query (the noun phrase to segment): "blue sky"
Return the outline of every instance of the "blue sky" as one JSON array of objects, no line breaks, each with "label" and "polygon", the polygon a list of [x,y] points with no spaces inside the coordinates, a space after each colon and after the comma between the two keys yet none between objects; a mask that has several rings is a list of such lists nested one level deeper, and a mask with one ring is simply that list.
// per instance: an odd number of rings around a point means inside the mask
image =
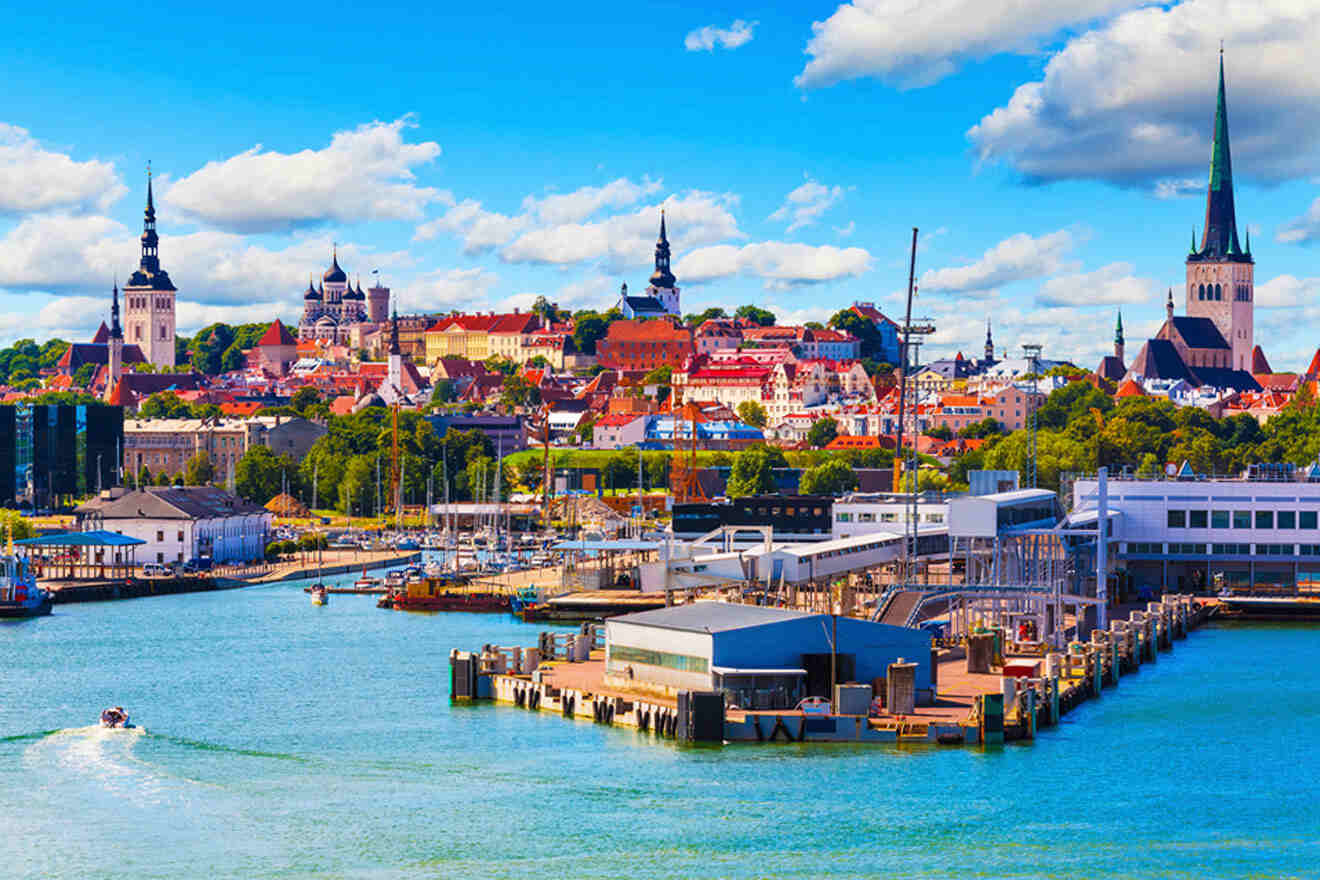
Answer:
[{"label": "blue sky", "polygon": [[644,1],[627,4],[376,4],[370,9],[320,4],[158,5],[143,13],[91,3],[14,9],[0,38],[7,63],[7,98],[0,111],[0,340],[57,334],[80,339],[96,327],[111,280],[135,266],[147,159],[156,170],[162,261],[180,289],[180,326],[297,316],[308,275],[322,272],[334,241],[350,274],[379,268],[407,311],[526,306],[540,293],[568,308],[608,307],[622,282],[644,287],[660,206],[665,204],[685,311],[755,302],[791,319],[820,319],[858,299],[899,313],[911,227],[921,227],[919,311],[938,321],[932,352],[978,351],[987,315],[1001,349],[1041,341],[1049,355],[1091,364],[1107,348],[1119,307],[1132,344],[1157,328],[1167,287],[1180,288],[1187,245],[1203,214],[1219,39],[1225,41],[1239,227],[1249,227],[1257,265],[1257,338],[1278,368],[1301,368],[1320,342],[1309,330],[1319,315],[1313,241],[1320,237],[1320,119],[1315,118],[1320,10],[1313,3],[1204,0],[1159,5],[1126,0],[1020,1],[1013,16],[974,0],[674,4]]}]

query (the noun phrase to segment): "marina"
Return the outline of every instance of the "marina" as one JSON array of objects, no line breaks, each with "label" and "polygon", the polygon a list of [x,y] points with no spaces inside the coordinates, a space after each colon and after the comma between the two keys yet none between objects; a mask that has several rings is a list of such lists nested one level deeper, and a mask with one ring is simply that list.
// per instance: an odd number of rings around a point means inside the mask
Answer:
[{"label": "marina", "polygon": [[[230,592],[164,596],[150,602],[69,605],[52,617],[0,626],[0,661],[26,675],[0,677],[0,704],[24,709],[0,714],[0,811],[23,815],[28,834],[0,836],[0,858],[14,878],[88,877],[111,851],[122,869],[146,876],[186,876],[203,860],[211,876],[233,878],[371,874],[377,877],[611,877],[634,872],[667,880],[715,874],[735,878],[843,877],[1072,876],[1101,864],[1107,876],[1306,876],[1320,857],[1320,824],[1311,811],[1320,766],[1308,750],[1294,747],[1320,720],[1313,692],[1320,656],[1312,628],[1274,624],[1208,624],[1039,733],[1033,746],[946,748],[915,737],[884,745],[797,742],[685,745],[577,711],[574,723],[550,713],[450,703],[448,645],[536,645],[541,631],[575,636],[580,628],[525,624],[510,615],[382,614],[371,597],[336,596],[328,608],[311,609],[299,581]],[[104,705],[130,708],[137,730],[103,730],[92,723]],[[250,662],[219,664],[196,644],[233,643]],[[1251,794],[1225,797],[1224,765]],[[810,821],[785,821],[785,810],[810,803]],[[1241,707],[1271,700],[1270,724]],[[1170,780],[1178,781],[1177,808],[1150,809],[1169,798]],[[350,835],[324,835],[326,825],[354,829]],[[1277,773],[1280,755],[1289,755],[1292,772]],[[334,586],[351,585],[351,574],[327,579]],[[620,821],[641,808],[647,822]],[[1018,816],[1005,843],[1005,815]],[[298,686],[311,673],[317,687]]]}]

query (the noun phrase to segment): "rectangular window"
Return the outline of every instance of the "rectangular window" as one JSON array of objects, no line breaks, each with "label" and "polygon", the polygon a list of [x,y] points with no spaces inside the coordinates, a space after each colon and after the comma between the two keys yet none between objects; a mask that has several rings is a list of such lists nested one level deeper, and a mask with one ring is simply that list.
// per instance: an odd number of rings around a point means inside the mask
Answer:
[{"label": "rectangular window", "polygon": [[1258,511],[1255,512],[1255,529],[1272,529],[1274,526],[1274,511]]},{"label": "rectangular window", "polygon": [[1296,511],[1279,511],[1277,514],[1277,529],[1292,529],[1296,528]]},{"label": "rectangular window", "polygon": [[1180,510],[1169,510],[1167,513],[1167,528],[1182,528],[1186,527],[1186,511]]},{"label": "rectangular window", "polygon": [[1317,511],[1302,511],[1298,513],[1299,521],[1298,527],[1302,529],[1317,529]]},{"label": "rectangular window", "polygon": [[1229,528],[1230,524],[1230,513],[1227,511],[1220,511],[1216,510],[1211,513],[1211,528],[1224,529]]},{"label": "rectangular window", "polygon": [[184,540],[184,533],[181,529],[177,533],[177,540],[181,542]]},{"label": "rectangular window", "polygon": [[1189,520],[1188,524],[1190,528],[1207,528],[1207,511],[1203,510],[1193,510],[1189,512]]},{"label": "rectangular window", "polygon": [[705,657],[694,657],[689,654],[674,654],[658,650],[650,650],[629,645],[610,645],[610,662],[623,662],[623,664],[641,664],[649,666],[662,666],[666,669],[676,669],[680,672],[693,673],[707,673],[710,669]]},{"label": "rectangular window", "polygon": [[164,535],[163,531],[158,530],[156,533],[156,542],[163,542],[164,538],[163,535]]},{"label": "rectangular window", "polygon": [[1251,526],[1251,515],[1249,511],[1233,511],[1232,515],[1233,519],[1233,529],[1249,529]]}]

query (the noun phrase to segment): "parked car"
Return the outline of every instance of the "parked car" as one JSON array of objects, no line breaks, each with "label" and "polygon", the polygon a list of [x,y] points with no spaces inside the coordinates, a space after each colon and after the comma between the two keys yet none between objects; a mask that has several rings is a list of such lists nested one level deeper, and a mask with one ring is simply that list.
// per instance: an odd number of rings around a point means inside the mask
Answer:
[{"label": "parked car", "polygon": [[170,568],[166,565],[161,563],[149,562],[143,564],[143,575],[146,577],[167,577],[172,573]]},{"label": "parked car", "polygon": [[195,573],[209,571],[213,568],[213,560],[209,557],[192,558],[183,564],[183,571],[186,573]]}]

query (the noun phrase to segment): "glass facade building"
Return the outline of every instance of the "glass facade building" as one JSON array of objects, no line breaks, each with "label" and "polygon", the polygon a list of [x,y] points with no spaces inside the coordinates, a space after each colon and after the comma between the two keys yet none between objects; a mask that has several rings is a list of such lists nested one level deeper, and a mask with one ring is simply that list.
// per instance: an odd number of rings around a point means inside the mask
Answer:
[{"label": "glass facade building", "polygon": [[50,507],[63,501],[91,495],[117,484],[119,457],[123,442],[123,408],[94,404],[67,405],[18,403],[10,406],[0,406],[0,507]]}]

